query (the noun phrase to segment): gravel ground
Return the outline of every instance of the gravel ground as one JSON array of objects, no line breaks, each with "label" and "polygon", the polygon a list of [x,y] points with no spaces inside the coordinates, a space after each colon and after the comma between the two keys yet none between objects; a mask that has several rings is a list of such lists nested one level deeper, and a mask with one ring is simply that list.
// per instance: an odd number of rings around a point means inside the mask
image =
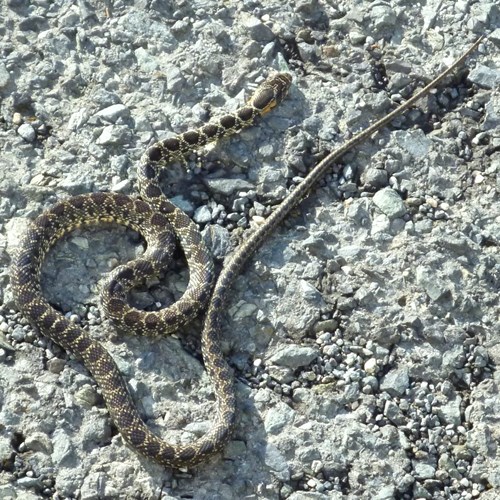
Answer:
[{"label": "gravel ground", "polygon": [[[217,2],[213,0],[111,2],[6,0],[1,8],[0,113],[0,499],[74,498],[311,499],[363,498],[378,499],[492,499],[500,497],[499,302],[500,258],[499,8],[493,1],[370,2],[317,0]],[[224,323],[223,344],[235,373],[239,415],[235,435],[222,456],[188,471],[165,470],[130,451],[112,425],[96,385],[81,364],[35,332],[17,312],[9,285],[10,257],[27,222],[57,200],[79,193],[106,190],[135,193],[135,169],[140,155],[152,141],[206,122],[211,116],[235,109],[270,70],[288,68],[295,78],[291,94],[281,106],[254,127],[168,170],[164,190],[199,223],[219,263],[252,225],[261,221],[325,153],[389,110],[414,90],[413,81],[425,81],[484,33],[491,36],[446,85],[370,141],[348,154],[257,254],[235,284]],[[144,250],[136,234],[116,227],[74,232],[55,246],[42,273],[46,295],[66,313],[80,319],[114,355],[149,426],[167,439],[191,440],[210,427],[213,395],[199,355],[200,320],[173,337],[155,340],[119,336],[99,311],[98,282],[102,274]],[[133,292],[133,302],[148,309],[175,300],[187,282],[182,258],[164,276]]]}]

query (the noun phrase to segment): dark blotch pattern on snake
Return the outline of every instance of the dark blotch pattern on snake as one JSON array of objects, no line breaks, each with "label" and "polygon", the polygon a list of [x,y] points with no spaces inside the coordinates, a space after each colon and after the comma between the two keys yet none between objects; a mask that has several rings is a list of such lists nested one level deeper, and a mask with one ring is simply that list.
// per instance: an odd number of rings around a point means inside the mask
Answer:
[{"label": "dark blotch pattern on snake", "polygon": [[[134,333],[152,335],[170,333],[199,313],[209,302],[214,280],[214,270],[211,257],[194,222],[163,195],[159,182],[160,168],[209,142],[247,127],[278,104],[285,96],[291,83],[290,75],[278,73],[266,80],[257,90],[246,105],[232,113],[192,131],[158,142],[147,149],[140,162],[138,176],[140,199],[120,194],[100,192],[72,197],[56,204],[33,221],[21,241],[12,269],[12,283],[15,299],[21,311],[47,337],[81,359],[98,384],[113,421],[125,440],[142,454],[166,466],[180,467],[197,463],[220,450],[230,437],[235,418],[235,401],[232,376],[218,343],[218,323],[225,294],[234,277],[256,246],[243,246],[224,267],[211,298],[202,335],[202,353],[206,369],[213,383],[216,396],[217,412],[213,425],[206,435],[191,444],[174,445],[167,443],[151,432],[141,419],[116,364],[104,347],[79,326],[73,323],[52,307],[43,296],[40,283],[40,271],[47,252],[62,236],[79,227],[111,222],[133,228],[144,237],[147,247],[142,257],[114,269],[107,278],[103,288],[102,301],[105,314],[121,328]],[[164,269],[174,250],[177,240],[183,249],[189,269],[189,281],[185,292],[178,301],[161,311],[147,312],[133,308],[126,301],[128,292],[135,284],[159,273]],[[272,219],[258,239],[262,240],[277,223]]]}]

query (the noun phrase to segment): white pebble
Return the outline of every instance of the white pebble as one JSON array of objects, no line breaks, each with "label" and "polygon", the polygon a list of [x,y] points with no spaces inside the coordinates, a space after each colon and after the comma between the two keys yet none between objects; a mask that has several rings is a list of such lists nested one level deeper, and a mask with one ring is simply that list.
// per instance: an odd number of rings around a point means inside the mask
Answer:
[{"label": "white pebble", "polygon": [[378,368],[377,363],[375,358],[371,358],[367,360],[364,365],[364,369],[367,373],[374,374],[377,372]]}]

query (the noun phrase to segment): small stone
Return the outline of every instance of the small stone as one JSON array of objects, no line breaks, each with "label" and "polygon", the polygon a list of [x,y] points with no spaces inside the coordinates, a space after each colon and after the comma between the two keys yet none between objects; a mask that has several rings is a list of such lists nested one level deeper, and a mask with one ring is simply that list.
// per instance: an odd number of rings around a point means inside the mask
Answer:
[{"label": "small stone", "polygon": [[491,67],[486,66],[479,63],[470,71],[468,76],[468,80],[482,88],[491,89],[498,88],[500,85],[500,73],[499,69]]},{"label": "small stone", "polygon": [[294,381],[295,377],[293,371],[289,368],[278,366],[268,366],[268,372],[272,379],[277,381],[280,384],[288,384]]},{"label": "small stone", "polygon": [[380,390],[388,393],[392,396],[402,396],[409,387],[409,378],[408,369],[404,367],[395,369],[388,372],[383,378],[380,385]]},{"label": "small stone", "polygon": [[25,440],[25,444],[28,450],[35,451],[40,451],[46,454],[52,453],[52,443],[49,437],[45,434],[41,432],[34,432],[34,433],[27,435]]},{"label": "small stone", "polygon": [[115,184],[111,187],[111,191],[116,192],[125,192],[129,190],[131,186],[131,182],[130,179],[123,179]]},{"label": "small stone", "polygon": [[10,79],[10,74],[7,69],[6,66],[2,63],[0,63],[0,89],[6,87]]},{"label": "small stone", "polygon": [[191,216],[193,215],[194,211],[194,207],[190,201],[186,199],[183,195],[176,195],[178,196],[173,196],[170,200],[175,206],[179,208],[187,214]]},{"label": "small stone", "polygon": [[45,184],[45,176],[42,174],[36,174],[38,175],[34,175],[30,182],[31,185],[40,185],[40,186]]},{"label": "small stone", "polygon": [[217,224],[212,224],[205,227],[202,232],[202,236],[204,241],[214,258],[223,259],[227,254],[230,244],[230,234],[228,229]]},{"label": "small stone", "polygon": [[82,406],[86,408],[90,408],[96,405],[98,398],[97,394],[94,388],[90,384],[86,384],[79,389],[75,394],[75,398]]},{"label": "small stone", "polygon": [[480,173],[478,171],[474,177],[474,182],[475,184],[479,184],[483,182],[484,180],[484,176]]},{"label": "small stone", "polygon": [[386,401],[384,409],[384,415],[392,422],[397,425],[403,425],[405,421],[404,416],[402,412],[398,406],[392,401]]},{"label": "small stone", "polygon": [[26,333],[24,329],[20,326],[16,326],[12,332],[11,335],[12,339],[16,341],[17,342],[21,342],[25,340]]},{"label": "small stone", "polygon": [[244,20],[243,24],[251,38],[259,42],[269,42],[275,39],[275,36],[271,29],[263,23],[257,18],[253,16],[249,16]]},{"label": "small stone", "polygon": [[[16,483],[19,487],[25,489],[33,488],[37,489],[41,489],[42,484],[40,478],[36,478],[27,476],[17,479]],[[26,498],[26,496],[23,497]]]},{"label": "small stone", "polygon": [[300,367],[309,365],[313,360],[317,358],[319,354],[317,350],[310,347],[294,345],[285,345],[281,349],[269,358],[269,362],[282,366],[284,366],[292,369],[296,369]]},{"label": "small stone", "polygon": [[88,250],[89,246],[89,241],[86,237],[82,236],[73,236],[71,239],[71,243],[75,245],[80,249],[84,250]]},{"label": "small stone", "polygon": [[69,437],[64,430],[60,429],[56,429],[53,434],[52,439],[53,451],[51,456],[53,463],[59,465],[63,464],[72,463],[74,455],[74,448],[72,443]]},{"label": "small stone", "polygon": [[371,8],[370,14],[370,18],[373,24],[376,33],[385,30],[394,26],[397,20],[397,16],[395,10],[391,6],[387,5],[376,5]]},{"label": "small stone", "polygon": [[313,460],[311,464],[311,469],[314,474],[318,474],[323,468],[323,462],[319,460]]},{"label": "small stone", "polygon": [[[14,449],[13,449],[9,439],[3,435],[0,438],[0,464],[5,465],[11,462],[12,458],[14,455]],[[0,492],[1,495],[1,489]]]},{"label": "small stone", "polygon": [[406,214],[406,207],[399,194],[390,187],[379,190],[373,197],[373,203],[390,219],[401,217]]},{"label": "small stone", "polygon": [[96,144],[105,146],[120,145],[126,144],[130,138],[130,131],[127,126],[119,125],[107,125],[102,131],[100,135],[96,140]]},{"label": "small stone", "polygon": [[215,193],[220,195],[229,196],[239,191],[245,190],[254,189],[254,185],[247,181],[243,179],[229,179],[219,178],[217,179],[204,179],[205,184],[207,185],[209,189]]},{"label": "small stone", "polygon": [[32,142],[36,139],[36,133],[34,129],[30,124],[24,123],[17,128],[17,133],[26,141],[31,143]]},{"label": "small stone", "polygon": [[387,186],[388,182],[388,174],[386,170],[377,168],[368,168],[363,176],[364,183],[370,186],[377,188],[381,188]]},{"label": "small stone", "polygon": [[363,389],[364,393],[370,394],[378,390],[379,386],[378,379],[374,376],[367,376],[362,379]]},{"label": "small stone", "polygon": [[268,443],[265,448],[265,452],[264,459],[265,464],[272,469],[274,474],[278,480],[285,482],[289,481],[290,477],[290,473],[288,463],[286,459],[275,445],[271,443]]},{"label": "small stone", "polygon": [[167,90],[170,92],[174,92],[181,91],[186,82],[186,81],[180,69],[176,66],[170,65],[166,71],[167,83]]},{"label": "small stone", "polygon": [[318,333],[321,332],[334,332],[338,327],[338,321],[334,319],[327,319],[329,320],[320,321],[315,325],[314,330],[314,331]]},{"label": "small stone", "polygon": [[378,370],[378,367],[377,362],[375,358],[371,358],[366,361],[364,365],[364,369],[367,373],[371,374],[375,374]]},{"label": "small stone", "polygon": [[203,205],[195,210],[195,212],[193,218],[194,221],[199,224],[204,224],[210,222],[212,218],[212,214],[209,208],[205,205]]},{"label": "small stone", "polygon": [[417,477],[421,479],[430,479],[434,478],[436,471],[436,470],[433,466],[423,463],[416,463],[414,466],[414,470]]},{"label": "small stone", "polygon": [[[359,31],[355,30],[356,31],[350,31],[348,34],[350,41],[355,45],[360,45],[364,43],[366,39],[366,35],[363,33]],[[324,50],[327,48],[322,49],[324,54],[330,57],[337,56],[338,54],[338,50],[335,46],[331,46],[332,48],[332,52]]]},{"label": "small stone", "polygon": [[461,409],[462,399],[460,396],[456,396],[454,399],[441,406],[437,408],[436,412],[442,422],[448,425],[458,426],[461,422]]},{"label": "small stone", "polygon": [[69,118],[68,123],[68,129],[75,131],[81,128],[87,121],[89,117],[88,109],[83,108],[73,113]]},{"label": "small stone", "polygon": [[129,116],[130,112],[126,106],[122,104],[114,104],[103,109],[96,113],[96,116],[102,118],[107,121],[114,123],[120,118],[125,118]]},{"label": "small stone", "polygon": [[432,301],[438,301],[442,297],[449,292],[449,288],[438,275],[427,268],[428,267],[420,266],[416,268],[416,279],[418,284],[423,287],[425,291],[429,297]]},{"label": "small stone", "polygon": [[285,426],[292,423],[295,416],[295,411],[288,406],[287,404],[280,402],[276,404],[276,406],[269,409],[264,420],[264,428],[267,434],[279,434]]},{"label": "small stone", "polygon": [[466,478],[462,478],[460,481],[461,486],[464,486],[462,487],[468,488],[470,484],[469,480]]},{"label": "small stone", "polygon": [[136,58],[139,69],[145,73],[150,74],[158,69],[158,64],[155,58],[149,54],[148,50],[143,47],[138,47],[140,48],[135,49],[134,53]]},{"label": "small stone", "polygon": [[65,362],[65,361],[59,358],[54,357],[47,362],[47,367],[50,372],[54,374],[58,374],[62,372],[66,363]]}]

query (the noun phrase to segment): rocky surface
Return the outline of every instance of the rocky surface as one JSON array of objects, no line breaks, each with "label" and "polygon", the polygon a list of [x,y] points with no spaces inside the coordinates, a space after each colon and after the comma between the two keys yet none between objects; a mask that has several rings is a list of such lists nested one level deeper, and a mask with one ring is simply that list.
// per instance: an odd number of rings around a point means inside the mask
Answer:
[{"label": "rocky surface", "polygon": [[[309,1],[173,2],[7,1],[2,4],[0,82],[0,499],[76,498],[315,499],[357,498],[384,499],[498,499],[500,486],[499,304],[500,267],[499,148],[499,9],[494,2],[346,2]],[[234,437],[222,456],[188,471],[165,470],[127,448],[113,426],[95,383],[81,363],[35,332],[15,309],[9,284],[10,258],[28,221],[57,200],[79,193],[106,190],[135,194],[135,169],[141,153],[153,140],[186,130],[239,105],[272,69],[289,69],[295,81],[288,99],[256,126],[168,170],[164,190],[199,223],[218,262],[294,188],[323,154],[409,97],[418,80],[427,80],[484,33],[492,34],[455,77],[376,137],[347,154],[256,255],[234,285],[224,322],[223,345],[235,374],[239,414]],[[73,232],[55,246],[42,272],[45,293],[63,312],[82,322],[114,355],[149,426],[167,439],[193,440],[211,425],[213,394],[199,356],[200,320],[169,339],[144,339],[118,335],[99,311],[98,284],[102,274],[144,250],[136,234],[116,227]],[[133,302],[148,309],[175,300],[187,282],[181,258],[164,275],[133,292]]]}]

